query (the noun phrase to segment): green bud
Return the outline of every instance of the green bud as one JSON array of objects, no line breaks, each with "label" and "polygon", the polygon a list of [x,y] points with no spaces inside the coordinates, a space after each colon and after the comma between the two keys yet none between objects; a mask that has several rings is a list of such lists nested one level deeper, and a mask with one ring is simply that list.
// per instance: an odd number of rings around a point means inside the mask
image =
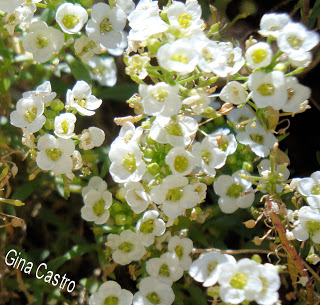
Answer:
[{"label": "green bud", "polygon": [[237,157],[234,155],[230,155],[229,157],[228,155],[227,162],[229,165],[233,165],[237,163]]},{"label": "green bud", "polygon": [[127,218],[125,214],[117,214],[115,217],[115,224],[119,226],[121,226],[126,225],[127,221]]},{"label": "green bud", "polygon": [[143,121],[141,125],[142,128],[145,129],[149,129],[151,126],[151,121],[149,120],[145,120],[147,121]]},{"label": "green bud", "polygon": [[153,145],[157,143],[157,142],[152,139],[149,134],[148,134],[146,138],[146,143],[149,144],[153,144]]},{"label": "green bud", "polygon": [[216,23],[214,24],[210,27],[209,33],[210,32],[211,33],[215,33],[219,31],[220,27],[220,23]]},{"label": "green bud", "polygon": [[127,215],[126,218],[126,224],[128,225],[132,225],[133,221],[133,217],[131,215]]},{"label": "green bud", "polygon": [[246,161],[242,163],[242,169],[248,172],[252,172],[253,170],[253,168],[252,163],[248,162],[247,163]]},{"label": "green bud", "polygon": [[57,113],[55,111],[46,109],[44,112],[44,115],[48,118],[52,118],[54,119],[57,115]]},{"label": "green bud", "polygon": [[168,22],[167,11],[167,9],[166,11],[165,9],[161,11],[160,16],[163,20]]},{"label": "green bud", "polygon": [[47,118],[46,120],[46,124],[45,122],[44,127],[48,130],[53,130],[54,128],[54,119],[52,118]]},{"label": "green bud", "polygon": [[158,165],[160,164],[154,163],[150,164],[147,167],[147,172],[153,176],[158,175],[156,174],[160,173],[161,167]]},{"label": "green bud", "polygon": [[55,99],[51,101],[50,106],[51,109],[58,112],[63,110],[64,108],[64,103],[59,99]]},{"label": "green bud", "polygon": [[257,254],[254,254],[251,258],[251,260],[252,260],[258,263],[259,265],[262,261],[261,257]]},{"label": "green bud", "polygon": [[91,7],[92,5],[93,0],[82,0],[80,1],[82,6],[87,7]]},{"label": "green bud", "polygon": [[215,178],[214,177],[206,176],[204,177],[199,177],[199,181],[206,184],[206,185],[210,185],[214,182]]},{"label": "green bud", "polygon": [[112,211],[115,215],[116,214],[123,211],[123,207],[121,203],[119,202],[114,202],[112,205]]},{"label": "green bud", "polygon": [[144,151],[144,157],[146,158],[150,158],[151,160],[154,155],[154,150],[150,148],[146,148]]},{"label": "green bud", "polygon": [[152,55],[156,55],[159,48],[160,48],[161,44],[159,40],[154,38],[150,39],[148,39],[147,42],[147,46],[149,51]]}]

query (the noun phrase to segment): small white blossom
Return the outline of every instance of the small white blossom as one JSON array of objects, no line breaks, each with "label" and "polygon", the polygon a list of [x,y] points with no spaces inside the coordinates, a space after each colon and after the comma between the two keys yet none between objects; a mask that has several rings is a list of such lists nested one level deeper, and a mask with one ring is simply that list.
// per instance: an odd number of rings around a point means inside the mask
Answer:
[{"label": "small white blossom", "polygon": [[191,137],[195,134],[198,129],[198,123],[193,118],[186,116],[180,116],[180,115],[171,118],[158,115],[152,125],[150,131],[149,136],[154,140],[160,143],[164,144],[168,143],[175,147],[178,146],[185,146],[189,145],[191,141]]},{"label": "small white blossom", "polygon": [[121,305],[131,305],[132,303],[133,296],[131,292],[125,289],[121,289],[121,287],[117,282],[113,281],[107,281],[100,286],[98,291],[91,295],[89,301],[89,305],[101,305],[108,304],[112,305],[116,304]]},{"label": "small white blossom", "polygon": [[269,44],[264,42],[259,42],[249,47],[246,52],[245,56],[247,61],[247,65],[253,69],[255,69],[268,66],[271,63],[273,54],[271,48]]},{"label": "small white blossom", "polygon": [[223,302],[234,304],[239,304],[245,300],[252,301],[263,290],[263,286],[262,282],[259,277],[260,273],[258,268],[258,264],[254,261],[246,258],[240,260],[236,263],[225,263],[221,265],[220,273],[218,281],[220,288],[219,293],[221,298]]},{"label": "small white blossom", "polygon": [[40,137],[38,141],[37,146],[40,152],[38,154],[36,158],[36,162],[39,168],[43,170],[51,170],[55,175],[68,173],[72,170],[73,164],[71,157],[75,149],[75,143],[70,139],[65,139],[59,138],[57,139],[53,136],[48,134]]},{"label": "small white blossom", "polygon": [[101,43],[104,47],[113,49],[118,47],[122,39],[121,31],[124,29],[126,22],[126,15],[124,11],[119,7],[115,7],[111,9],[108,4],[102,3],[98,3],[93,5],[91,14],[91,18],[88,22],[86,28],[86,32],[90,40],[92,40],[98,43]]},{"label": "small white blossom", "polygon": [[167,16],[170,26],[170,31],[174,33],[177,32],[179,33],[179,36],[187,36],[201,31],[204,24],[203,20],[201,18],[201,6],[197,2],[193,2],[185,4],[181,2],[177,1],[173,1],[169,7],[167,11]]},{"label": "small white blossom", "polygon": [[219,148],[218,144],[214,136],[210,136],[205,137],[201,143],[195,143],[193,149],[193,153],[196,159],[197,166],[201,167],[204,172],[210,176],[214,177],[216,173],[216,169],[220,168],[226,163],[227,154]]},{"label": "small white blossom", "polygon": [[99,108],[102,103],[102,99],[98,99],[93,95],[91,93],[91,89],[89,85],[84,81],[77,81],[77,82],[71,91],[69,88],[66,95],[66,103],[72,108],[74,108],[82,114],[82,115],[91,116],[95,114],[94,110],[98,108]]},{"label": "small white blossom", "polygon": [[112,145],[120,143],[125,144],[129,144],[138,143],[140,139],[143,132],[143,129],[140,127],[135,128],[135,127],[130,121],[124,123],[120,130],[119,135],[113,142]]},{"label": "small white blossom", "polygon": [[70,113],[64,113],[57,116],[55,117],[54,124],[54,132],[57,136],[61,138],[68,139],[75,135],[74,130],[76,120],[76,116],[74,114]]},{"label": "small white blossom", "polygon": [[10,123],[14,126],[22,128],[26,128],[26,132],[33,133],[39,131],[45,123],[47,118],[43,115],[44,109],[44,105],[41,98],[35,96],[33,97],[29,97],[20,99],[17,103],[16,108],[17,109],[10,114]]},{"label": "small white blossom", "polygon": [[87,12],[81,5],[77,4],[76,5],[66,2],[68,3],[64,3],[59,6],[56,12],[56,16],[55,17],[57,22],[61,28],[63,32],[70,34],[74,34],[80,31],[88,19],[88,15]]},{"label": "small white blossom", "polygon": [[235,81],[231,81],[226,84],[221,91],[220,95],[219,96],[222,101],[238,105],[246,102],[247,94],[243,87],[239,82]]},{"label": "small white blossom", "polygon": [[112,204],[112,194],[108,191],[100,192],[94,189],[90,189],[84,196],[84,201],[85,205],[81,210],[81,217],[88,221],[93,221],[97,224],[103,224],[109,219],[110,213],[108,209]]},{"label": "small white blossom", "polygon": [[[252,119],[254,116],[252,109],[251,111],[252,108],[248,106],[244,106],[243,108],[235,108],[230,111],[227,115],[228,120],[233,123],[237,125]],[[241,127],[238,129],[243,130],[245,126],[244,124],[242,128]],[[237,128],[236,131],[238,130]]]},{"label": "small white blossom", "polygon": [[152,258],[148,260],[146,265],[146,269],[150,276],[151,276],[166,284],[171,286],[173,283],[181,278],[183,274],[183,268],[179,266],[179,259],[175,253],[165,252],[167,253],[162,254],[160,258]]},{"label": "small white blossom", "polygon": [[145,85],[143,84],[139,85],[139,92],[142,97],[142,105],[146,114],[154,116],[160,114],[169,117],[177,114],[181,108],[182,103],[179,95],[178,94],[179,90],[179,86],[171,86],[163,82],[160,82],[154,85]]},{"label": "small white blossom", "polygon": [[33,54],[34,59],[38,62],[43,63],[47,61],[52,57],[53,53],[57,53],[61,49],[64,44],[64,36],[62,32],[56,29],[49,27],[45,22],[41,21],[35,21],[30,26],[29,31],[23,39],[22,44],[25,50]]},{"label": "small white blossom", "polygon": [[114,58],[112,57],[104,57],[104,58],[97,56],[93,56],[87,61],[88,65],[90,68],[90,74],[92,79],[96,80],[99,84],[103,86],[107,86],[111,87],[114,86],[117,80],[117,70]]},{"label": "small white blossom", "polygon": [[109,154],[110,161],[112,162],[109,170],[112,177],[115,182],[120,183],[125,183],[131,181],[137,182],[141,180],[142,177],[146,170],[146,165],[142,158],[143,155],[138,145],[135,143],[130,144],[116,143],[111,146]]},{"label": "small white blossom", "polygon": [[299,23],[295,23],[289,22],[283,29],[277,38],[278,48],[283,52],[289,54],[292,59],[299,59],[304,53],[309,51],[316,46],[319,42],[319,35],[315,32],[307,30],[305,26]]},{"label": "small white blossom", "polygon": [[117,6],[123,10],[127,15],[131,13],[135,8],[135,3],[131,0],[116,0],[116,6]]},{"label": "small white blossom", "polygon": [[151,197],[145,190],[140,182],[136,182],[130,181],[125,184],[125,198],[128,204],[134,212],[134,213],[139,214],[147,209],[147,208],[152,202]]},{"label": "small white blossom", "polygon": [[292,231],[292,232],[297,240],[302,241],[306,240],[310,237],[308,236],[310,235],[313,242],[319,244],[320,244],[320,212],[319,208],[314,208],[310,206],[303,206],[299,211],[298,217],[298,221],[294,222],[295,227]]},{"label": "small white blossom", "polygon": [[89,127],[89,128],[82,131],[81,135],[79,135],[79,141],[80,139],[79,147],[82,149],[87,150],[91,149],[95,147],[100,147],[103,143],[105,139],[105,134],[103,130],[99,128],[95,127]]},{"label": "small white blossom", "polygon": [[304,178],[299,181],[297,187],[300,193],[304,196],[305,196],[309,205],[314,208],[320,208],[320,171],[315,171],[317,172],[312,173],[310,177],[308,178]]},{"label": "small white blossom", "polygon": [[187,238],[181,238],[181,240],[178,236],[174,236],[172,237],[171,237],[168,243],[168,251],[173,252],[176,254],[179,259],[179,263],[181,267],[185,270],[189,270],[192,260],[190,256],[190,254],[193,248],[193,243],[191,239]]},{"label": "small white blossom", "polygon": [[87,36],[83,35],[80,38],[76,39],[75,43],[74,44],[75,52],[80,56],[83,61],[87,61],[90,58],[95,54],[99,54],[101,53],[101,49],[100,44],[93,41],[88,38]]},{"label": "small white blossom", "polygon": [[157,58],[160,66],[165,69],[169,71],[174,71],[179,73],[182,75],[188,74],[194,70],[199,61],[200,56],[199,51],[195,47],[194,42],[191,38],[190,40],[182,38],[171,43],[167,43],[159,48],[157,54]]},{"label": "small white blossom", "polygon": [[149,246],[153,244],[155,236],[159,236],[163,235],[166,229],[165,222],[160,218],[158,218],[159,214],[156,210],[147,210],[143,215],[142,219],[139,220],[136,225],[136,232],[140,232],[140,236],[141,240],[144,245],[145,246]]},{"label": "small white blossom", "polygon": [[151,305],[155,304],[162,305],[170,305],[174,302],[175,296],[173,291],[171,287],[155,278],[151,277],[146,277],[141,281],[139,286],[139,290],[134,296],[133,301],[133,305]]},{"label": "small white blossom", "polygon": [[309,98],[311,94],[311,90],[308,87],[301,85],[295,77],[291,76],[292,77],[286,77],[286,83],[288,94],[288,99],[286,103],[282,108],[282,111],[295,113],[300,111],[301,109],[301,104],[302,104]]},{"label": "small white blossom", "polygon": [[236,262],[233,256],[219,253],[220,252],[212,251],[214,252],[205,253],[201,254],[199,258],[194,261],[190,267],[189,273],[191,277],[198,282],[203,282],[203,287],[208,287],[212,286],[216,284],[219,278],[221,268],[219,267],[225,263],[231,263],[235,264]]},{"label": "small white blossom", "polygon": [[139,260],[145,255],[146,251],[143,245],[139,234],[134,232],[130,230],[126,230],[122,232],[121,231],[120,235],[114,234],[109,234],[107,240],[107,244],[113,251],[112,255],[112,259],[117,263],[122,265],[126,265],[130,263],[134,260],[135,261]]},{"label": "small white blossom", "polygon": [[12,13],[26,0],[9,0],[11,1],[5,0],[0,0],[0,10],[4,12],[11,13]]},{"label": "small white blossom", "polygon": [[192,153],[186,150],[182,147],[175,147],[170,150],[166,156],[165,159],[166,164],[168,164],[173,174],[178,175],[182,175],[184,176],[190,174],[193,169],[194,169],[195,165],[195,158]]},{"label": "small white blossom", "polygon": [[254,153],[260,157],[266,157],[270,154],[270,150],[274,145],[277,141],[277,138],[270,132],[266,132],[260,123],[258,123],[254,126],[250,123],[245,126],[245,131],[240,131],[236,137],[239,143],[246,145],[249,145],[251,149]]},{"label": "small white blossom", "polygon": [[23,97],[25,98],[34,97],[32,96],[40,97],[45,105],[49,105],[52,100],[56,97],[56,92],[52,92],[51,84],[50,81],[47,81],[37,87],[36,90],[32,91],[28,91],[24,93],[23,92]]},{"label": "small white blossom", "polygon": [[248,175],[247,171],[242,170],[235,172],[232,176],[224,175],[219,176],[217,180],[214,183],[213,187],[216,194],[220,196],[218,203],[222,211],[223,212],[229,214],[235,212],[239,208],[247,208],[251,206],[255,197],[251,185],[253,184],[249,181],[240,177],[239,174],[244,174]]},{"label": "small white blossom", "polygon": [[236,151],[237,147],[237,143],[236,139],[234,135],[230,133],[230,130],[226,128],[222,129],[219,129],[212,133],[211,136],[216,137],[219,148],[227,154],[227,156],[232,154]]},{"label": "small white blossom", "polygon": [[202,114],[207,108],[210,104],[210,98],[206,92],[201,90],[202,91],[197,90],[196,92],[191,91],[191,96],[187,98],[182,101],[183,105],[185,105],[191,108],[194,113],[198,115]]},{"label": "small white blossom", "polygon": [[261,17],[260,26],[261,30],[259,31],[260,35],[265,36],[269,36],[278,37],[282,30],[291,20],[289,15],[284,13],[282,14],[274,13],[270,13],[272,14],[264,14],[262,18]]},{"label": "small white blossom", "polygon": [[104,192],[107,190],[107,184],[102,178],[98,176],[95,176],[91,178],[87,186],[82,189],[82,196],[84,197],[89,191],[93,190],[97,191],[102,194]]},{"label": "small white blossom", "polygon": [[249,75],[248,86],[251,91],[251,97],[253,101],[254,101],[258,108],[264,108],[270,105],[274,110],[279,110],[283,107],[286,102],[288,97],[288,93],[286,89],[286,85],[284,73],[280,71],[274,71],[267,73],[260,71],[256,71]]}]

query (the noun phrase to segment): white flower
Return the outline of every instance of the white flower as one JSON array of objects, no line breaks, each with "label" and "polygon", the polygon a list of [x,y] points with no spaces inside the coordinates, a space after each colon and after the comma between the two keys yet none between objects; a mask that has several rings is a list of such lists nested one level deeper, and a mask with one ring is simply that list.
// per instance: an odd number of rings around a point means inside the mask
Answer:
[{"label": "white flower", "polygon": [[151,276],[166,284],[171,286],[173,283],[181,278],[183,274],[183,268],[179,266],[179,259],[175,253],[165,252],[167,253],[162,254],[160,258],[152,258],[148,260],[146,265],[146,269],[150,276]]},{"label": "white flower", "polygon": [[131,305],[132,303],[133,296],[131,292],[125,289],[121,289],[121,287],[117,282],[113,281],[107,281],[100,286],[98,291],[91,295],[89,301],[89,305],[102,305],[106,304],[115,305],[113,304],[122,305]]},{"label": "white flower", "polygon": [[79,137],[80,142],[78,146],[82,149],[87,150],[91,149],[95,147],[100,147],[103,143],[105,139],[105,134],[103,130],[99,128],[95,127],[89,127],[88,129],[84,129]]},{"label": "white flower", "polygon": [[28,91],[22,94],[24,98],[35,97],[33,96],[39,97],[43,100],[42,101],[45,105],[49,105],[52,100],[56,97],[56,93],[52,91],[51,85],[50,81],[47,81],[37,87],[36,90],[32,91]]},{"label": "white flower", "polygon": [[195,134],[198,129],[198,123],[193,118],[186,116],[180,116],[180,115],[171,118],[158,115],[152,125],[150,131],[149,136],[154,140],[160,143],[164,144],[168,143],[175,147],[178,146],[185,146],[189,145],[191,141],[191,137]]},{"label": "white flower", "polygon": [[278,48],[283,52],[289,54],[292,59],[299,59],[305,52],[309,51],[316,46],[319,42],[319,36],[316,32],[308,31],[305,26],[299,23],[295,23],[289,22],[283,29],[277,38]]},{"label": "white flower", "polygon": [[64,139],[60,138],[56,139],[53,135],[46,134],[39,138],[37,146],[40,152],[38,154],[36,158],[36,162],[39,168],[43,170],[51,170],[55,175],[68,173],[72,170],[73,164],[71,157],[75,149],[75,143],[70,139]]},{"label": "white flower", "polygon": [[251,185],[253,184],[249,181],[240,177],[239,174],[250,175],[245,170],[241,170],[236,172],[232,176],[224,175],[219,176],[217,180],[214,183],[213,187],[216,194],[220,196],[218,203],[222,211],[223,212],[229,214],[235,212],[239,208],[247,208],[251,206],[255,197]]},{"label": "white flower", "polygon": [[243,87],[239,82],[235,81],[231,81],[226,84],[221,91],[220,95],[219,96],[222,101],[230,103],[237,105],[241,104],[246,102],[247,94]]},{"label": "white flower", "polygon": [[196,184],[193,185],[188,183],[188,178],[177,175],[169,175],[163,180],[162,184],[153,187],[150,194],[153,201],[157,204],[163,204],[162,209],[165,214],[166,215],[171,218],[175,218],[183,214],[185,210],[193,207],[197,205],[202,199],[196,189],[197,189],[198,185]]},{"label": "white flower", "polygon": [[141,240],[144,245],[145,246],[149,246],[153,244],[154,242],[154,237],[163,235],[166,229],[165,223],[162,219],[158,218],[159,214],[156,210],[147,210],[143,215],[142,219],[139,220],[136,225],[136,232],[140,232],[140,236]]},{"label": "white flower", "polygon": [[160,114],[169,117],[178,113],[181,108],[182,103],[179,95],[178,94],[179,90],[179,86],[171,86],[163,82],[160,82],[154,85],[149,85],[139,84],[139,92],[142,97],[142,105],[146,114],[154,116]]},{"label": "white flower", "polygon": [[124,31],[121,31],[122,39],[117,48],[111,49],[109,47],[108,52],[108,53],[114,56],[118,56],[122,55],[124,51],[128,46],[128,33]]},{"label": "white flower", "polygon": [[134,212],[134,213],[139,214],[147,209],[147,208],[152,202],[151,197],[145,190],[140,182],[136,182],[130,181],[125,184],[125,198],[128,204]]},{"label": "white flower", "polygon": [[314,208],[320,208],[320,171],[315,171],[317,172],[312,173],[310,177],[311,178],[304,178],[299,181],[297,187],[300,193],[307,198],[306,198],[309,205]]},{"label": "white flower", "polygon": [[56,12],[56,16],[55,17],[57,22],[61,28],[63,32],[70,34],[74,34],[80,31],[88,19],[88,15],[87,12],[81,5],[77,4],[76,5],[66,2],[68,3],[64,3],[59,6]]},{"label": "white flower", "polygon": [[247,65],[253,69],[255,69],[268,66],[271,63],[273,54],[271,48],[269,44],[264,42],[259,42],[249,47],[246,52],[245,56],[247,61]]},{"label": "white flower", "polygon": [[142,158],[143,155],[138,145],[135,143],[130,144],[116,143],[111,146],[109,154],[110,161],[112,162],[109,170],[112,177],[115,182],[120,183],[125,183],[131,181],[137,182],[141,180],[142,177],[146,170],[146,165]]},{"label": "white flower", "polygon": [[212,286],[216,284],[219,278],[221,267],[220,269],[221,264],[226,263],[231,263],[235,264],[236,262],[233,256],[219,253],[219,252],[214,251],[207,253],[201,254],[199,258],[194,261],[190,267],[189,273],[191,277],[195,280],[199,282],[203,282],[203,287],[208,287]]},{"label": "white flower", "polygon": [[271,264],[267,263],[263,265],[259,264],[257,267],[259,271],[259,278],[262,282],[263,288],[255,297],[255,301],[260,305],[271,305],[275,304],[278,300],[279,296],[277,291],[280,287],[281,281],[280,283],[280,278],[276,267]]},{"label": "white flower", "polygon": [[72,169],[74,170],[78,170],[83,166],[81,154],[78,150],[75,150],[72,155],[73,167]]},{"label": "white flower", "polygon": [[189,254],[190,254],[193,248],[193,243],[191,239],[187,238],[181,238],[181,240],[178,236],[174,236],[172,237],[171,237],[168,243],[168,251],[173,252],[176,254],[179,259],[179,263],[181,267],[185,270],[189,270],[192,260]]},{"label": "white flower", "polygon": [[150,62],[150,57],[149,57],[145,55],[141,56],[136,54],[134,55],[129,57],[127,66],[128,65],[125,70],[126,74],[131,75],[137,76],[141,80],[148,76],[148,73],[146,69]]},{"label": "white flower", "polygon": [[0,0],[0,10],[4,12],[11,13],[12,13],[26,0],[9,0],[11,1],[5,0]]},{"label": "white flower", "polygon": [[26,132],[33,133],[39,131],[45,123],[47,118],[43,115],[44,109],[44,105],[40,97],[33,97],[23,98],[18,101],[16,106],[16,110],[10,114],[10,123],[14,126],[22,128],[26,128]]},{"label": "white flower", "polygon": [[312,61],[312,53],[310,52],[303,52],[305,53],[301,53],[297,59],[296,57],[292,58],[289,53],[288,55],[288,59],[290,62],[292,66],[297,67],[305,67],[309,66]]},{"label": "white flower", "polygon": [[128,37],[129,47],[128,52],[137,50],[137,47],[141,42],[145,44],[145,42],[150,36],[158,34],[167,31],[169,26],[160,18],[159,13],[158,1],[146,0],[141,0],[138,4],[134,11],[133,10],[129,16],[128,15],[129,25],[131,29]]},{"label": "white flower", "polygon": [[204,24],[203,20],[201,18],[201,6],[196,2],[192,2],[187,4],[177,1],[173,1],[169,7],[167,11],[167,16],[170,26],[170,31],[174,33],[178,32],[180,36],[185,36],[193,34],[201,31]]},{"label": "white flower", "polygon": [[282,108],[282,111],[295,113],[301,110],[301,104],[302,104],[309,98],[311,94],[311,90],[308,87],[301,85],[295,77],[291,76],[292,77],[286,77],[286,83],[288,94],[288,99],[286,103]]},{"label": "white flower", "polygon": [[146,251],[143,245],[139,234],[134,232],[130,230],[126,230],[122,232],[121,231],[120,235],[114,234],[109,234],[107,240],[107,245],[113,250],[112,257],[115,262],[122,265],[126,265],[130,263],[134,260],[139,260],[145,255]]},{"label": "white flower", "polygon": [[29,31],[23,39],[22,44],[25,50],[33,54],[34,59],[38,62],[43,63],[49,60],[53,54],[53,53],[57,53],[61,49],[64,44],[64,36],[62,32],[56,29],[49,27],[45,22],[41,21],[36,21],[30,25]]},{"label": "white flower", "polygon": [[[227,115],[228,120],[233,123],[237,125],[243,122],[245,122],[254,118],[254,115],[251,107],[247,106],[242,107],[244,108],[235,108],[230,111]],[[239,128],[241,129],[239,130],[244,129],[245,125],[243,125],[243,128]]]},{"label": "white flower", "polygon": [[256,71],[249,75],[248,86],[251,91],[251,97],[253,101],[254,101],[258,108],[264,108],[270,105],[274,110],[279,110],[283,107],[287,100],[288,94],[286,88],[285,77],[283,72],[279,71],[273,71],[269,73],[265,73],[261,71]]},{"label": "white flower", "polygon": [[141,127],[135,128],[135,127],[130,121],[124,123],[120,130],[119,135],[113,142],[112,145],[120,143],[125,144],[129,144],[138,143],[143,132],[143,130]]},{"label": "white flower", "polygon": [[206,136],[201,143],[195,143],[193,149],[193,153],[196,158],[196,162],[197,166],[201,167],[204,172],[210,176],[214,177],[216,173],[215,169],[220,168],[226,163],[227,154],[218,147],[218,144],[214,136]]},{"label": "white flower", "polygon": [[83,35],[75,41],[74,46],[76,54],[77,54],[81,57],[83,61],[87,61],[90,58],[95,54],[99,54],[101,53],[101,49],[100,44],[93,41],[88,38],[87,36]]},{"label": "white flower", "polygon": [[91,68],[90,71],[91,78],[97,81],[100,85],[104,86],[108,86],[110,87],[114,86],[117,80],[117,70],[114,58],[112,57],[104,57],[104,58],[97,56],[92,56],[87,62],[89,67]]},{"label": "white flower", "polygon": [[227,156],[232,154],[236,151],[237,147],[237,142],[234,135],[232,134],[230,134],[230,130],[226,128],[224,129],[219,129],[212,133],[211,136],[216,137],[217,142],[219,146],[219,148],[227,154]]},{"label": "white flower", "polygon": [[203,90],[203,91],[198,90],[194,92],[192,91],[190,92],[191,96],[187,98],[182,101],[183,105],[186,105],[190,107],[195,114],[199,115],[203,113],[207,108],[210,104],[210,98],[207,93]]},{"label": "white flower", "polygon": [[310,237],[308,236],[310,235],[313,242],[319,244],[320,244],[320,212],[319,208],[314,208],[310,206],[303,206],[299,211],[299,220],[294,223],[295,227],[292,231],[292,232],[297,240],[302,241],[306,240]]},{"label": "white flower", "polygon": [[219,294],[222,301],[227,303],[238,304],[246,300],[250,301],[254,300],[257,295],[263,290],[263,286],[262,282],[259,277],[260,273],[258,267],[258,265],[255,261],[245,258],[240,260],[236,264],[232,263],[225,263],[221,265],[220,273],[219,277],[218,282],[220,286]]},{"label": "white flower", "polygon": [[104,47],[109,48],[117,48],[122,41],[122,37],[121,32],[124,28],[126,23],[126,15],[124,11],[119,7],[115,7],[111,9],[108,4],[102,3],[98,3],[93,5],[91,14],[91,18],[88,22],[86,27],[86,31],[89,38],[90,39],[98,43],[101,43]]},{"label": "white flower", "polygon": [[64,113],[57,116],[55,117],[54,124],[54,132],[57,136],[61,138],[68,139],[75,135],[74,130],[76,120],[76,116],[74,114],[70,113]]},{"label": "white flower", "polygon": [[94,115],[96,113],[92,110],[99,108],[102,103],[102,99],[98,99],[93,95],[91,93],[91,89],[89,85],[84,81],[77,81],[77,82],[71,91],[69,88],[66,95],[66,102],[71,108],[75,108],[77,111],[83,115],[90,116]]},{"label": "white flower", "polygon": [[197,49],[194,44],[195,41],[182,38],[171,43],[167,43],[159,48],[157,54],[157,58],[160,66],[165,69],[169,71],[174,71],[179,73],[182,75],[188,74],[194,70],[199,61],[200,57],[199,51]]},{"label": "white flower", "polygon": [[251,149],[254,153],[260,157],[267,157],[269,154],[271,149],[277,141],[277,138],[270,132],[266,132],[260,123],[258,123],[254,126],[250,123],[245,126],[245,131],[240,131],[236,137],[239,143],[246,145],[249,145]]},{"label": "white flower", "polygon": [[82,189],[82,196],[84,197],[89,191],[93,190],[97,191],[102,194],[104,192],[107,190],[107,184],[102,178],[98,176],[95,176],[91,178],[87,186]]},{"label": "white flower", "polygon": [[184,176],[190,174],[193,169],[194,169],[195,165],[195,158],[192,153],[186,150],[182,147],[175,147],[170,150],[166,156],[165,159],[166,164],[168,164],[173,174],[178,175],[180,175]]},{"label": "white flower", "polygon": [[261,30],[259,31],[260,35],[265,36],[269,36],[278,37],[282,30],[291,20],[289,15],[284,13],[282,14],[274,13],[270,13],[272,14],[264,14],[260,22],[260,26]]},{"label": "white flower", "polygon": [[100,192],[94,189],[90,189],[84,196],[84,201],[85,205],[81,210],[81,217],[88,221],[93,221],[97,224],[103,224],[109,219],[110,213],[108,209],[112,204],[112,194],[108,191]]},{"label": "white flower", "polygon": [[[276,191],[279,193],[283,190],[283,187],[280,185],[281,181],[284,181],[288,179],[290,175],[288,168],[285,168],[280,172],[283,166],[283,164],[277,164],[277,169],[274,171],[278,174],[277,177]],[[263,177],[267,178],[270,176],[271,172],[271,163],[269,159],[263,159],[258,166],[258,170],[260,175]],[[263,180],[259,181],[260,184],[264,184],[266,183],[265,180]],[[264,192],[264,190],[261,191]]]},{"label": "white flower", "polygon": [[133,305],[170,305],[174,302],[175,296],[173,291],[171,287],[155,278],[151,277],[146,277],[141,281],[139,286],[139,290],[134,296],[133,301]]}]

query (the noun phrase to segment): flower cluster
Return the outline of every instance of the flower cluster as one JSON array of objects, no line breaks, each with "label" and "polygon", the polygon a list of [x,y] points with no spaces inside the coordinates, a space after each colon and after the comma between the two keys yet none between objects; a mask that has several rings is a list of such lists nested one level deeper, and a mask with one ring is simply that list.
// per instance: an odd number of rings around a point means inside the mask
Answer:
[{"label": "flower cluster", "polygon": [[[32,149],[32,154],[36,161],[37,165],[41,170],[46,171],[51,170],[55,175],[66,174],[71,180],[74,177],[73,170],[80,170],[83,166],[81,155],[81,151],[90,149],[101,146],[105,140],[105,135],[102,129],[95,127],[91,127],[82,131],[78,136],[75,132],[75,124],[77,120],[76,113],[89,116],[93,115],[95,110],[101,105],[102,101],[91,94],[91,88],[86,82],[82,81],[77,82],[72,90],[68,89],[65,105],[60,99],[55,99],[56,93],[52,91],[50,82],[48,81],[31,91],[25,92],[22,97],[17,103],[16,110],[11,113],[10,118],[11,125],[22,128],[24,135],[24,144]],[[79,150],[76,150],[76,144],[79,144]]]}]

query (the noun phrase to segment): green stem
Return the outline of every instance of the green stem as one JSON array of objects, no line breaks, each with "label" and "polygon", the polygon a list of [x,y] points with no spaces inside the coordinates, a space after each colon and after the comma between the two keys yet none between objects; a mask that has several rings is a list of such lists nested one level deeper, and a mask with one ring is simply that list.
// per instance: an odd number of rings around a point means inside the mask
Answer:
[{"label": "green stem", "polygon": [[35,3],[36,6],[42,8],[47,8],[48,7],[47,4],[39,3]]},{"label": "green stem", "polygon": [[194,75],[182,80],[178,81],[177,83],[182,85],[183,84],[188,83],[186,82],[190,82],[197,79],[201,76],[202,76],[202,73],[197,73],[199,74]]}]

